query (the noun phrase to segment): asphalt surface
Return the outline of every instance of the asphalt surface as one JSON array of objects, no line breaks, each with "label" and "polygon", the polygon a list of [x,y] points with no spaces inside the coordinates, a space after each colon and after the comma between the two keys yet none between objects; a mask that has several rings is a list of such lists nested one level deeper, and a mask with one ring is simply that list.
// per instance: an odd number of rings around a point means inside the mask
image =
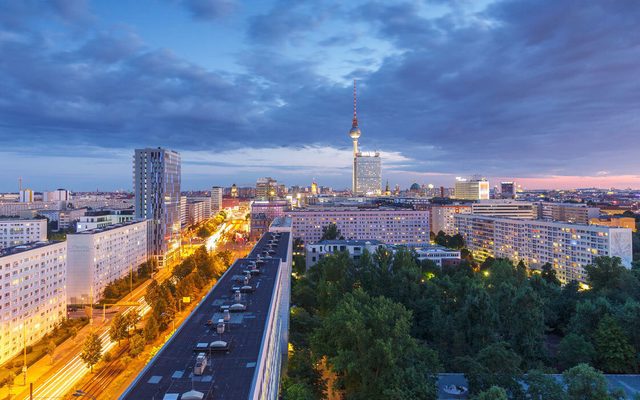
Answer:
[{"label": "asphalt surface", "polygon": [[[257,362],[281,257],[286,260],[288,247],[288,233],[282,233],[281,239],[273,246],[270,254],[264,253],[272,236],[268,232],[259,240],[247,259],[238,259],[221,278],[172,338],[152,360],[123,395],[121,399],[141,400],[148,399],[162,400],[166,394],[183,394],[193,389],[204,394],[204,399],[244,399],[248,398]],[[243,293],[239,302],[247,307],[245,312],[230,313],[231,319],[225,328],[225,332],[219,335],[216,329],[217,321],[223,317],[220,307],[237,303],[232,287],[243,285],[244,272],[259,255],[264,262],[257,263],[261,273],[252,275],[249,284],[256,290],[249,293]],[[198,351],[194,350],[198,344],[205,344],[218,340],[226,341],[229,345],[228,351],[204,351],[207,357],[207,364],[200,376],[193,373]],[[208,321],[213,321],[212,325],[208,326]]]}]

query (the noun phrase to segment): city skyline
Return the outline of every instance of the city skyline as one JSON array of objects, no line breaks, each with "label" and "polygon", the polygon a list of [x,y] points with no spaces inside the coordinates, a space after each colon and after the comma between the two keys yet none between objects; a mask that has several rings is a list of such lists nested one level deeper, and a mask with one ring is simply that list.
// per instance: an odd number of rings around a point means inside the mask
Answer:
[{"label": "city skyline", "polygon": [[16,191],[20,175],[25,186],[38,191],[66,187],[75,191],[131,189],[129,166],[132,149],[159,146],[181,152],[184,190],[221,185],[252,185],[259,176],[272,176],[290,185],[309,185],[314,177],[322,185],[348,189],[351,180],[352,142],[343,134],[350,118],[352,78],[362,91],[360,112],[369,150],[383,149],[383,181],[407,187],[414,182],[451,187],[457,176],[486,175],[493,187],[503,180],[514,180],[528,189],[595,187],[640,188],[639,165],[632,142],[637,131],[640,96],[633,86],[638,50],[632,38],[640,6],[587,1],[578,8],[558,1],[544,5],[510,1],[397,3],[301,4],[289,5],[285,2],[186,1],[138,3],[113,7],[106,2],[61,1],[53,3],[0,2],[0,57],[7,61],[0,66],[1,89],[5,95],[0,105],[0,191]]}]

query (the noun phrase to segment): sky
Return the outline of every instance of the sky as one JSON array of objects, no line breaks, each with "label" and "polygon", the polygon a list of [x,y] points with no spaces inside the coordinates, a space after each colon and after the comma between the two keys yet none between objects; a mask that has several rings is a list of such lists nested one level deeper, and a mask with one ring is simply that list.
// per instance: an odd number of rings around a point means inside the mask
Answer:
[{"label": "sky", "polygon": [[640,187],[640,2],[633,0],[449,0],[402,1],[202,0],[137,0],[133,2],[66,0],[0,0],[0,191],[17,191],[19,176],[25,186],[38,191],[64,187],[74,191],[132,189],[132,155],[135,148],[163,146],[182,153],[182,186],[184,190],[205,189],[213,185],[254,185],[256,178],[269,175],[289,185],[308,185],[313,181],[339,189],[350,186],[351,154],[352,82],[357,79],[361,149],[381,151],[383,159],[383,183],[408,187],[412,182],[452,187],[455,177],[478,174],[488,177],[492,186],[502,180],[515,180],[525,188]]}]

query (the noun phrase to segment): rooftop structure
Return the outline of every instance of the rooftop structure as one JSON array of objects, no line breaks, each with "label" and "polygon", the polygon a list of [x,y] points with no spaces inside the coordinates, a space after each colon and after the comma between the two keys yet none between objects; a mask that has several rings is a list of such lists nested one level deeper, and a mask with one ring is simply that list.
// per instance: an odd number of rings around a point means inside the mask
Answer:
[{"label": "rooftop structure", "polygon": [[[238,259],[225,273],[180,328],[149,363],[120,399],[153,399],[174,398],[194,390],[202,395],[201,399],[277,399],[281,364],[287,350],[292,240],[289,232],[264,234],[246,259]],[[199,367],[194,370],[198,357],[201,352]],[[218,334],[218,325],[224,333]]]}]

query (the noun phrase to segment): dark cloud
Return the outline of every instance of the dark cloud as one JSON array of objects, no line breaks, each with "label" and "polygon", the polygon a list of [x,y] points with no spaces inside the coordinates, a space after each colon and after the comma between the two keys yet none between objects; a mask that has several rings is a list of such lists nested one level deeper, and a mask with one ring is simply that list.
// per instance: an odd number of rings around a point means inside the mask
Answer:
[{"label": "dark cloud", "polygon": [[229,15],[237,6],[235,0],[179,0],[182,5],[187,9],[193,18],[201,20],[214,20]]}]

